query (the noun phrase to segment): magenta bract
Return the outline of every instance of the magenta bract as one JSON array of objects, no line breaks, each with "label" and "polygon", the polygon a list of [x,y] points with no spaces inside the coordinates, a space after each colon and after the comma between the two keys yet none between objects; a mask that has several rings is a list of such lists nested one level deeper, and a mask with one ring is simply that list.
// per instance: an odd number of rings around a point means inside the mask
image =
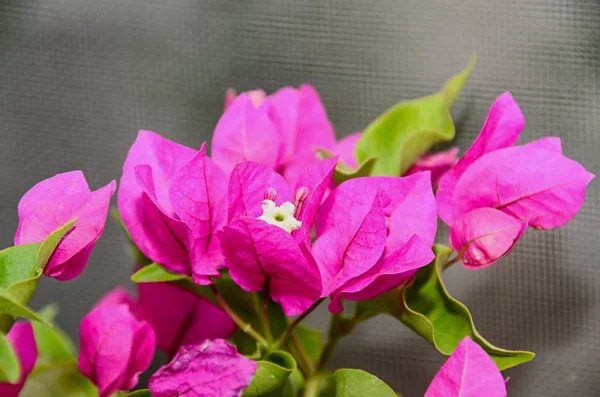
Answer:
[{"label": "magenta bract", "polygon": [[17,397],[19,394],[27,377],[34,367],[37,357],[37,348],[32,327],[30,323],[16,323],[8,334],[7,337],[13,346],[17,354],[21,367],[21,378],[17,384],[0,383],[0,396],[5,397]]},{"label": "magenta bract", "polygon": [[237,353],[235,347],[231,346],[224,340],[207,340],[202,343],[182,347],[177,354],[169,364],[161,368],[150,378],[149,387],[153,397],[236,397],[241,396],[244,389],[249,385],[257,367],[257,363]]},{"label": "magenta bract", "polygon": [[354,179],[343,183],[331,193],[321,207],[316,223],[317,237],[312,252],[320,269],[323,285],[322,297],[331,296],[330,312],[338,312],[342,310],[340,299],[358,300],[374,297],[406,281],[418,268],[427,264],[433,259],[432,245],[436,234],[437,222],[436,208],[429,171],[405,177],[370,177]]},{"label": "magenta bract", "polygon": [[[229,207],[228,216],[230,222],[219,236],[230,274],[234,281],[245,290],[252,292],[267,289],[273,300],[281,304],[286,315],[298,315],[308,308],[321,295],[321,281],[319,271],[309,250],[311,228],[319,206],[333,175],[337,158],[319,161],[308,169],[298,178],[297,194],[293,196],[292,191],[284,179],[265,165],[253,162],[246,162],[238,164],[231,174],[229,185]],[[274,205],[280,206],[287,202],[291,205],[296,202],[294,222],[301,221],[300,229],[290,232],[277,225],[258,219],[263,212],[262,204],[265,199],[265,192],[274,192]],[[282,217],[282,225],[286,221]],[[298,192],[303,193],[298,197]]]},{"label": "magenta bract", "polygon": [[89,188],[82,171],[73,171],[60,174],[40,182],[30,189],[22,198],[18,205],[19,225],[14,239],[15,245],[42,242],[51,233],[77,217],[77,222],[62,240],[51,257],[44,270],[45,275],[61,280],[68,280],[77,277],[84,269],[95,243],[103,232],[111,197],[116,187],[114,180],[106,186],[92,192]]},{"label": "magenta bract", "polygon": [[206,156],[204,145],[199,152],[178,144],[149,131],[140,131],[137,139],[131,148],[125,162],[118,197],[119,210],[133,240],[146,256],[173,272],[191,275],[198,284],[209,284],[209,276],[218,276],[218,270],[223,264],[215,234],[226,222],[226,192],[227,180],[224,172]]},{"label": "magenta bract", "polygon": [[[218,164],[226,164],[225,169],[231,170],[236,163],[248,160],[259,162],[281,171],[282,175],[293,185],[305,169],[318,161],[314,151],[319,148],[334,150],[336,145],[334,129],[327,116],[326,111],[316,90],[311,85],[301,85],[298,89],[291,87],[285,87],[268,96],[261,90],[254,90],[236,97],[234,91],[229,90],[226,95],[226,110],[215,130],[213,141],[213,155]],[[244,128],[239,128],[243,120],[249,120]],[[263,115],[268,115],[271,124],[264,119]],[[260,114],[260,123],[256,120]]]},{"label": "magenta bract", "polygon": [[138,285],[139,295],[138,306],[141,318],[147,321],[155,330],[158,348],[167,353],[170,357],[174,356],[181,346],[200,343],[206,339],[229,338],[236,329],[236,325],[224,311],[205,300],[185,291],[165,283],[142,283]]},{"label": "magenta bract", "polygon": [[156,341],[154,332],[148,323],[138,320],[129,310],[127,304],[103,306],[95,309],[85,316],[80,325],[80,350],[78,362],[80,371],[94,383],[99,389],[99,397],[107,397],[119,390],[129,390],[137,384],[139,374],[148,368],[153,358]]},{"label": "magenta bract", "polygon": [[[563,156],[559,138],[549,137],[521,146],[512,146],[517,140],[524,125],[524,119],[517,104],[508,92],[498,98],[492,106],[482,131],[471,147],[454,167],[443,176],[437,194],[438,211],[441,218],[451,226],[450,235],[453,248],[463,253],[463,262],[467,267],[476,268],[488,266],[511,250],[527,225],[540,229],[548,229],[562,226],[573,218],[582,206],[588,184],[595,177],[578,163]],[[495,211],[482,211],[483,207]]]},{"label": "magenta bract", "polygon": [[507,395],[505,382],[498,368],[494,362],[480,346],[474,342],[468,336],[463,339],[432,381],[424,397],[503,397]]}]

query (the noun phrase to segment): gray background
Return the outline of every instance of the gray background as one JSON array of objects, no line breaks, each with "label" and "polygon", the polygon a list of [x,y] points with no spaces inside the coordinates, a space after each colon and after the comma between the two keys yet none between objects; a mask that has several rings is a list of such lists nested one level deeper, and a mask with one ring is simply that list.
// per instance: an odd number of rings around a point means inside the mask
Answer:
[{"label": "gray background", "polygon": [[[21,195],[37,181],[66,170],[82,169],[94,189],[120,175],[121,163],[139,128],[150,129],[194,148],[209,137],[222,109],[225,88],[232,86],[241,90],[262,87],[270,91],[287,84],[312,83],[319,89],[339,136],[361,129],[394,102],[434,92],[449,75],[461,69],[472,52],[478,52],[479,62],[470,82],[453,112],[458,126],[458,143],[464,151],[477,133],[494,98],[506,89],[512,91],[528,118],[523,142],[547,135],[562,136],[565,154],[582,162],[587,169],[597,174],[600,163],[599,127],[600,7],[598,0],[473,0],[447,1],[282,0],[260,1],[197,0],[0,0],[0,246],[10,246],[17,223],[16,206]],[[596,396],[600,387],[600,271],[596,254],[600,216],[599,183],[595,180],[589,188],[587,202],[576,219],[563,229],[545,232],[529,231],[510,256],[490,269],[470,273],[457,266],[449,272],[449,290],[471,308],[479,330],[491,341],[503,347],[529,349],[539,354],[533,362],[508,372],[510,396]],[[332,364],[363,368],[376,374],[406,396],[421,396],[443,360],[431,347],[390,318],[378,318],[362,325],[352,337],[344,341]],[[129,277],[131,265],[123,236],[111,220],[82,277],[62,284],[45,278],[32,304],[35,308],[53,300],[61,304],[60,324],[75,337],[80,319],[103,293]],[[322,312],[310,321],[323,325],[327,316]]]}]

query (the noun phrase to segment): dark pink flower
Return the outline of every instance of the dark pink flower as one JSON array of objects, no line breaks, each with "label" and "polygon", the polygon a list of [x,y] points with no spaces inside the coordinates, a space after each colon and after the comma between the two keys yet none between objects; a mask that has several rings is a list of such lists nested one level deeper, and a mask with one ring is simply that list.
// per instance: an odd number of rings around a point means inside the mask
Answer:
[{"label": "dark pink flower", "polygon": [[77,223],[59,244],[50,259],[44,270],[45,275],[61,280],[67,280],[77,277],[84,269],[95,243],[103,232],[111,197],[116,187],[114,180],[104,187],[92,192],[89,188],[82,171],[73,171],[56,175],[37,184],[24,195],[18,205],[19,223],[14,240],[16,245],[42,242],[51,233],[77,217]]},{"label": "dark pink flower", "polygon": [[218,242],[213,236],[226,222],[226,201],[227,179],[223,171],[206,156],[204,144],[199,152],[163,138],[149,131],[140,131],[137,139],[130,150],[124,165],[118,196],[119,210],[133,240],[142,252],[153,261],[176,273],[192,275],[197,284],[210,284],[209,276],[218,276],[218,270],[223,264]]},{"label": "dark pink flower", "polygon": [[257,368],[257,363],[237,353],[235,347],[229,345],[225,340],[207,340],[200,344],[190,345],[182,347],[177,354],[169,364],[161,368],[150,378],[149,387],[153,397],[239,397],[250,383]]},{"label": "dark pink flower", "polygon": [[138,306],[141,317],[149,323],[155,331],[157,340],[157,347],[173,357],[181,346],[199,343],[207,339],[229,338],[236,329],[236,325],[224,311],[205,300],[187,292],[165,283],[142,283],[138,285],[139,299]]},{"label": "dark pink flower", "polygon": [[[247,160],[261,162],[279,171],[294,186],[298,178],[307,167],[318,162],[314,151],[318,148],[335,149],[335,133],[332,125],[328,119],[326,111],[317,92],[312,86],[304,84],[297,89],[292,87],[285,87],[268,96],[261,90],[250,91],[236,98],[234,90],[228,90],[226,97],[226,111],[218,125],[213,138],[213,157],[223,159],[224,169],[232,169],[236,162]],[[238,127],[241,121],[254,113],[252,120],[260,115],[263,131],[256,130],[257,122],[242,129]],[[272,124],[266,122],[261,115],[268,114]],[[233,112],[234,102],[242,101]],[[276,136],[272,134],[274,125]],[[251,111],[252,106],[255,110]]]},{"label": "dark pink flower", "polygon": [[78,363],[81,373],[90,379],[99,389],[99,397],[107,397],[119,390],[129,390],[137,384],[139,374],[148,368],[153,358],[156,343],[154,331],[147,322],[137,320],[126,304],[103,306],[92,310],[82,321],[80,327],[80,350]]},{"label": "dark pink flower", "polygon": [[467,336],[460,343],[434,378],[425,394],[425,397],[503,397],[507,395],[505,382],[500,371],[494,362],[480,346],[474,342]]},{"label": "dark pink flower", "polygon": [[318,209],[332,177],[337,158],[320,161],[306,170],[298,179],[295,195],[283,177],[264,165],[253,162],[239,163],[231,174],[229,185],[229,223],[220,235],[221,245],[232,279],[246,291],[259,291],[267,289],[273,300],[281,304],[286,315],[298,315],[308,308],[321,295],[321,283],[319,271],[309,251],[311,228]]},{"label": "dark pink flower", "polygon": [[0,395],[3,397],[17,397],[19,394],[27,377],[34,367],[37,357],[37,348],[32,327],[30,323],[16,323],[8,334],[7,338],[13,346],[17,354],[21,367],[21,377],[18,384],[0,383]]},{"label": "dark pink flower", "polygon": [[[481,132],[473,144],[456,165],[442,177],[437,194],[438,215],[451,227],[450,235],[453,248],[461,253],[466,266],[473,268],[488,266],[509,252],[523,233],[525,225],[518,226],[517,222],[539,229],[552,229],[563,225],[574,217],[584,202],[587,184],[595,177],[578,163],[563,156],[559,138],[549,137],[521,146],[514,146],[524,125],[523,115],[510,93],[504,93],[493,104]],[[472,211],[483,208],[487,210]]]},{"label": "dark pink flower", "polygon": [[433,260],[432,246],[436,231],[437,223],[436,209],[429,172],[423,172],[406,177],[375,177],[357,178],[343,183],[331,193],[321,207],[316,223],[317,237],[312,252],[320,269],[323,282],[322,297],[331,296],[330,311],[336,313],[342,310],[340,299],[361,300],[379,295],[407,280],[421,267]]}]

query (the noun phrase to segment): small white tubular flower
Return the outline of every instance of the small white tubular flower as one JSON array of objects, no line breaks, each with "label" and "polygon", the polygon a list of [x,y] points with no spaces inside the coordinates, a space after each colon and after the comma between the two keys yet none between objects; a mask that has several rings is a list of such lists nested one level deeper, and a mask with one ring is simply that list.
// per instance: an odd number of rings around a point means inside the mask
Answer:
[{"label": "small white tubular flower", "polygon": [[265,199],[262,204],[263,214],[257,218],[273,225],[280,227],[289,233],[300,228],[303,223],[294,218],[295,206],[291,202],[287,201],[281,204],[278,208],[273,200]]}]

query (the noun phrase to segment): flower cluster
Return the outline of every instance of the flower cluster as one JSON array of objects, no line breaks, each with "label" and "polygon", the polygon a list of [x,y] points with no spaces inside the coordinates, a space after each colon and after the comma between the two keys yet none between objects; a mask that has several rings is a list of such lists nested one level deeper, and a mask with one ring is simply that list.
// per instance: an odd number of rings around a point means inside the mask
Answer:
[{"label": "flower cluster", "polygon": [[[297,324],[326,298],[342,334],[361,320],[340,318],[344,300],[368,301],[408,284],[436,258],[433,248],[439,217],[450,226],[449,241],[459,260],[470,270],[489,266],[509,252],[527,228],[550,229],[564,225],[580,210],[592,175],[579,164],[562,155],[560,139],[551,137],[514,147],[525,121],[513,97],[508,92],[497,98],[477,139],[459,160],[457,148],[422,155],[403,176],[361,176],[340,182],[334,177],[339,167],[359,168],[354,149],[363,136],[358,132],[338,141],[318,94],[310,85],[298,88],[284,87],[270,96],[260,89],[244,93],[226,92],[225,110],[215,128],[209,157],[205,143],[198,150],[180,145],[150,131],[140,131],[125,160],[117,194],[118,209],[129,236],[145,260],[135,263],[139,269],[151,263],[160,275],[138,285],[138,298],[133,298],[121,287],[106,295],[81,322],[78,367],[104,397],[133,388],[152,360],[156,346],[172,360],[151,377],[148,391],[156,397],[183,396],[241,396],[269,357],[287,346]],[[67,222],[77,221],[58,243],[43,270],[46,275],[64,281],[79,276],[104,226],[115,181],[92,193],[80,171],[57,175],[34,186],[19,203],[19,223],[14,244],[42,243]],[[506,396],[506,385],[494,360],[465,334],[431,385],[425,396]],[[36,350],[30,324],[18,323],[7,336],[17,349],[22,376],[11,384],[0,384],[2,395],[17,395],[35,362]],[[262,326],[236,312],[218,284],[229,277],[245,300],[262,299]],[[256,338],[260,345],[255,353],[244,356],[225,340],[240,332]],[[269,318],[272,305],[278,304],[287,327],[276,335]],[[308,385],[317,370],[324,371],[325,353],[317,363],[304,362],[301,369]],[[321,149],[333,154],[326,159],[316,155]],[[288,326],[284,316],[300,316]]]}]

